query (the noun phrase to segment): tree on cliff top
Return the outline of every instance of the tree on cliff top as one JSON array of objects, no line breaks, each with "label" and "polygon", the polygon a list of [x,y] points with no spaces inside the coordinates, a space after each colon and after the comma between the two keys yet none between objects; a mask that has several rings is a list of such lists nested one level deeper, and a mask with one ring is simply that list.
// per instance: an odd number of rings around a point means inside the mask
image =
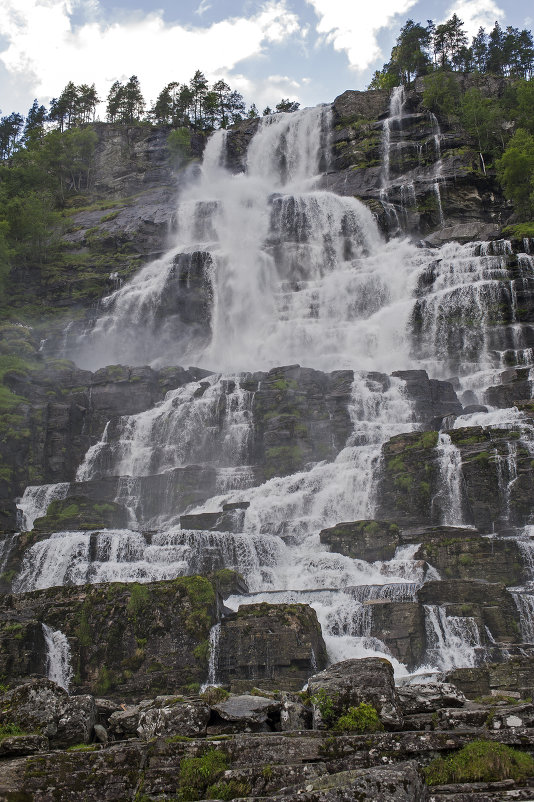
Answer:
[{"label": "tree on cliff top", "polygon": [[133,75],[126,84],[122,84],[118,81],[115,81],[108,94],[106,112],[109,121],[130,124],[137,122],[141,119],[145,107],[145,103],[137,76]]}]

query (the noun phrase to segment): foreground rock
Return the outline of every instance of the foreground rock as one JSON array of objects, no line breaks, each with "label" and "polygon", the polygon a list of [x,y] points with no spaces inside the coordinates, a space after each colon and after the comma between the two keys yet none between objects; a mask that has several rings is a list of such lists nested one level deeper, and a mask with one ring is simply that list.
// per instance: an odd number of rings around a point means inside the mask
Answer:
[{"label": "foreground rock", "polygon": [[4,694],[1,699],[0,725],[15,724],[23,731],[29,733],[36,733],[46,738],[53,748],[63,748],[79,744],[87,744],[91,739],[96,718],[96,708],[94,698],[89,695],[71,697],[61,688],[49,680],[41,679],[31,681]]},{"label": "foreground rock", "polygon": [[315,611],[307,605],[299,604],[277,605],[256,604],[241,606],[237,612],[226,616],[221,623],[221,627],[216,674],[220,682],[234,692],[245,692],[256,686],[272,690],[279,688],[296,691],[300,690],[316,667],[323,668],[327,663],[326,648]]},{"label": "foreground rock", "polygon": [[[321,729],[327,726],[326,714],[330,720],[340,717],[350,707],[354,707],[363,702],[370,704],[375,708],[382,723],[389,729],[400,729],[402,725],[402,713],[395,687],[392,666],[388,661],[380,658],[366,658],[361,660],[353,659],[337,663],[319,674],[309,677],[308,689],[314,703],[314,728]],[[328,700],[326,707],[323,700]]]},{"label": "foreground rock", "polygon": [[[1,724],[46,730],[50,735],[25,733],[0,738],[0,801],[5,802],[43,802],[51,797],[66,802],[126,802],[138,798],[142,786],[144,801],[157,802],[162,799],[244,799],[265,802],[304,800],[311,802],[345,802],[378,800],[382,802],[444,800],[467,802],[532,798],[534,787],[509,780],[426,788],[423,769],[437,755],[449,756],[474,741],[504,744],[529,753],[534,742],[534,705],[518,698],[499,696],[473,704],[451,683],[436,682],[425,685],[403,685],[395,692],[388,661],[373,659],[343,661],[309,680],[315,708],[326,693],[336,714],[364,700],[375,704],[386,726],[396,725],[396,732],[340,733],[335,729],[305,731],[301,717],[298,728],[284,733],[283,710],[306,706],[296,695],[258,690],[246,695],[229,695],[215,687],[198,697],[161,696],[121,708],[103,699],[89,701],[106,723],[94,726],[89,741],[77,740],[75,752],[66,750],[73,739],[58,738],[64,711],[88,697],[71,697],[48,680],[32,681],[0,697]],[[521,664],[523,675],[532,670],[534,658]],[[77,734],[85,734],[79,720]],[[506,690],[503,674],[500,691]],[[515,683],[511,672],[507,682]]]}]

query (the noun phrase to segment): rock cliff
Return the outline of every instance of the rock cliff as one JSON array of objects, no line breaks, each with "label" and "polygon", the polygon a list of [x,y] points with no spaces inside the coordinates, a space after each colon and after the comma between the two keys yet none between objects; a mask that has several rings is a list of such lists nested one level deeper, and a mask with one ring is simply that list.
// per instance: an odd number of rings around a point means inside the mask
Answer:
[{"label": "rock cliff", "polygon": [[[464,130],[424,110],[420,82],[409,92],[345,92],[330,106],[245,123],[205,141],[193,138],[190,164],[171,164],[164,129],[99,125],[91,197],[69,210],[62,258],[36,281],[23,274],[14,277],[42,309],[59,309],[32,326],[14,319],[0,325],[0,693],[0,801],[46,802],[50,799],[159,800],[170,799],[439,800],[526,799],[532,796],[534,619],[532,333],[533,242],[505,241],[500,234],[512,211]],[[470,749],[481,749],[489,766],[511,760],[514,770],[473,775],[468,787],[445,779],[429,792],[434,770],[443,778]],[[483,92],[501,94],[505,84],[487,79]]]}]

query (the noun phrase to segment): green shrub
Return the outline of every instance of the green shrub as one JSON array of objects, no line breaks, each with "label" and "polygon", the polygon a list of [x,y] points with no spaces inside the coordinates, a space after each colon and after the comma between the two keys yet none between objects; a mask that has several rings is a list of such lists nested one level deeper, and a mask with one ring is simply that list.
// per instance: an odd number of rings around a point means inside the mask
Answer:
[{"label": "green shrub", "polygon": [[334,730],[341,732],[355,732],[359,733],[384,731],[384,728],[376,710],[372,705],[362,702],[356,707],[349,707],[346,713],[338,718],[334,726]]},{"label": "green shrub", "polygon": [[424,770],[426,781],[428,785],[469,782],[492,782],[506,779],[521,780],[534,774],[534,759],[529,755],[518,751],[503,744],[479,740],[475,740],[450,756],[436,758]]},{"label": "green shrub", "polygon": [[225,700],[230,696],[229,692],[224,689],[220,687],[214,686],[209,686],[204,692],[200,694],[201,699],[205,702],[210,706],[216,704]]},{"label": "green shrub", "polygon": [[20,728],[17,724],[9,722],[0,724],[0,738],[11,736],[23,735],[28,734]]},{"label": "green shrub", "polygon": [[205,793],[209,787],[214,786],[228,767],[228,757],[225,753],[211,749],[201,757],[184,758],[181,762],[180,769],[180,785],[179,798],[180,802],[191,802],[205,798]]},{"label": "green shrub", "polygon": [[315,707],[319,710],[322,720],[326,727],[330,727],[334,722],[334,700],[322,687],[311,697],[311,701]]},{"label": "green shrub", "polygon": [[128,615],[135,620],[140,612],[141,613],[148,604],[150,600],[150,593],[147,587],[138,583],[134,583],[131,585],[130,596],[127,606]]}]

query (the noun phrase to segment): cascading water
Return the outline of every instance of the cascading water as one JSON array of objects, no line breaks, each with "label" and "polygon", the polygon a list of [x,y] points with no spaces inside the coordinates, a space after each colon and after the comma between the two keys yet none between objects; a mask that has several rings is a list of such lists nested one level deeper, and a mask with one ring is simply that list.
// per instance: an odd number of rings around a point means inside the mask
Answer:
[{"label": "cascading water", "polygon": [[450,435],[444,432],[440,432],[436,449],[440,474],[440,490],[433,500],[433,506],[437,506],[439,513],[439,523],[448,526],[464,526],[462,487],[461,452],[452,442]]},{"label": "cascading water", "polygon": [[200,691],[206,690],[207,687],[217,685],[218,666],[219,654],[219,648],[221,625],[216,623],[210,630],[209,641],[209,659],[208,676],[207,681]]},{"label": "cascading water", "polygon": [[35,520],[39,517],[46,515],[47,508],[52,501],[64,499],[68,493],[69,483],[59,483],[54,484],[35,486],[27,486],[17,508],[21,511],[21,529],[24,531],[31,531]]},{"label": "cascading water", "polygon": [[[110,421],[78,469],[77,482],[116,481],[115,499],[128,509],[130,529],[89,532],[57,532],[27,550],[13,589],[20,592],[62,584],[114,581],[148,581],[228,567],[241,572],[253,596],[232,597],[228,602],[234,609],[246,600],[284,601],[294,597],[313,606],[321,622],[331,659],[388,652],[384,644],[370,636],[371,598],[413,598],[414,589],[438,573],[415,559],[418,546],[400,547],[392,561],[370,563],[327,551],[318,538],[323,527],[373,517],[382,445],[392,436],[418,429],[417,417],[400,378],[378,376],[398,369],[425,369],[435,378],[458,377],[459,390],[483,404],[485,389],[497,383],[504,353],[525,354],[532,345],[520,324],[510,327],[495,317],[510,297],[506,247],[450,244],[432,251],[400,239],[384,242],[369,209],[357,200],[317,189],[316,177],[328,162],[329,106],[261,119],[249,146],[245,173],[232,175],[224,167],[228,134],[219,130],[209,140],[202,165],[179,197],[174,247],[102,301],[99,314],[82,334],[73,325],[65,333],[65,352],[83,367],[94,368],[113,362],[159,365],[193,363],[215,373],[172,391],[152,410]],[[255,371],[296,363],[322,371],[351,370],[354,375],[349,409],[353,432],[334,460],[311,463],[298,472],[257,484],[251,465],[254,436]],[[427,633],[434,668],[473,663],[481,640],[467,619],[448,617],[440,607],[427,610]],[[441,433],[438,450],[442,458],[443,495],[440,524],[463,523],[458,457],[448,434]],[[177,523],[181,512],[212,513],[247,500],[241,531],[188,530]],[[175,474],[192,466],[214,473],[213,489],[200,499],[173,485]],[[390,115],[383,125],[383,190],[390,180],[391,132],[403,116],[403,98],[400,89],[392,98]],[[454,425],[498,425],[505,415],[492,410],[459,417]],[[157,508],[144,502],[145,487],[154,495],[154,478],[161,479]],[[406,184],[406,212],[416,194]],[[380,588],[367,597],[361,586]],[[41,514],[51,499],[46,496],[36,514]],[[28,502],[25,513],[29,521],[33,513]],[[522,419],[517,409],[512,426]]]},{"label": "cascading water", "polygon": [[46,648],[46,673],[48,678],[68,691],[73,672],[71,664],[71,655],[69,643],[64,633],[59,630],[53,630],[45,624],[42,625]]},{"label": "cascading water", "polygon": [[428,665],[441,671],[448,671],[460,666],[471,667],[476,665],[477,652],[482,646],[480,635],[475,619],[471,617],[448,616],[444,607],[436,605],[424,605],[425,613],[425,623],[427,642],[426,658]]}]

